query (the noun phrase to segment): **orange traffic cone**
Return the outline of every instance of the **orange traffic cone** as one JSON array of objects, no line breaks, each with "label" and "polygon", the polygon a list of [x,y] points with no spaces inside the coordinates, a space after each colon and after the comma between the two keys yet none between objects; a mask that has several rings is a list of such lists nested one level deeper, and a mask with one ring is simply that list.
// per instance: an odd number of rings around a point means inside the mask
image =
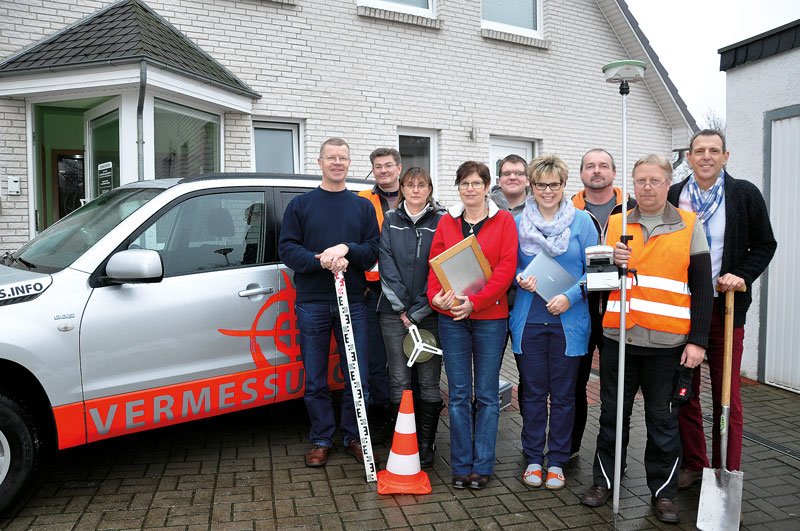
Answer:
[{"label": "orange traffic cone", "polygon": [[403,394],[398,414],[393,441],[386,468],[377,474],[379,494],[429,494],[432,490],[427,473],[421,470],[419,454],[417,443],[412,391],[406,390]]}]

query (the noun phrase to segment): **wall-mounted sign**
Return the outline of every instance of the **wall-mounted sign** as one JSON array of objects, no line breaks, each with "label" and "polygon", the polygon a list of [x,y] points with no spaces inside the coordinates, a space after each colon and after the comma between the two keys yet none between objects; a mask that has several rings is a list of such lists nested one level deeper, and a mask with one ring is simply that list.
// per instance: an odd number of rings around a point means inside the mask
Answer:
[{"label": "wall-mounted sign", "polygon": [[98,165],[98,195],[105,193],[111,190],[113,185],[113,164],[111,161],[105,162]]}]

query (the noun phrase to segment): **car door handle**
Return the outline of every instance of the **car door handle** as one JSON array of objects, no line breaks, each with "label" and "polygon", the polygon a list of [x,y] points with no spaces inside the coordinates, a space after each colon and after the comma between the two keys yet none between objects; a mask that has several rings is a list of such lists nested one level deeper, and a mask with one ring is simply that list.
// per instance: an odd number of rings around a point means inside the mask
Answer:
[{"label": "car door handle", "polygon": [[248,297],[268,294],[272,294],[275,291],[273,287],[258,287],[260,288],[248,289],[242,290],[238,292],[238,297]]}]

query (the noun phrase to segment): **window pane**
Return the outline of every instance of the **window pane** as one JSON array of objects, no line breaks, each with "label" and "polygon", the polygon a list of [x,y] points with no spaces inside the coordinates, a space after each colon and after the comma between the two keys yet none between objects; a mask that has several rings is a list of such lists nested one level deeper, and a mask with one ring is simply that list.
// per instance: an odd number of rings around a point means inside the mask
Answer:
[{"label": "window pane", "polygon": [[296,171],[294,165],[294,131],[290,129],[259,128],[254,129],[256,164],[256,172],[281,173],[292,173]]},{"label": "window pane", "polygon": [[482,18],[486,20],[510,25],[533,30],[536,30],[536,14],[535,10],[537,0],[482,0]]},{"label": "window pane", "polygon": [[430,162],[431,156],[431,141],[430,137],[411,136],[399,135],[399,150],[401,155],[401,159],[404,169],[416,166],[422,167],[431,172]]},{"label": "window pane", "polygon": [[94,198],[119,186],[120,171],[119,156],[119,111],[115,110],[107,114],[95,119],[90,122],[91,131],[92,167],[93,178]]},{"label": "window pane", "polygon": [[155,178],[184,178],[212,172],[219,171],[219,117],[214,115],[179,105],[156,99],[154,116],[155,166]]},{"label": "window pane", "polygon": [[429,9],[428,0],[384,0],[386,1],[399,4],[426,9]]},{"label": "window pane", "polygon": [[164,275],[168,277],[176,275],[201,272],[264,262],[264,194],[259,192],[239,192],[212,194],[188,199],[164,214],[133,241],[129,248],[142,248],[156,250],[161,254],[164,265]]}]

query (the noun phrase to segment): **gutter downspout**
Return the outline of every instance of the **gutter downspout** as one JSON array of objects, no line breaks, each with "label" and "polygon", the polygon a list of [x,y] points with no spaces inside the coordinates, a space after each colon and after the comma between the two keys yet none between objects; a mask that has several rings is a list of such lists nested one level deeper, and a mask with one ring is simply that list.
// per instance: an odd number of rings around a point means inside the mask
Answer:
[{"label": "gutter downspout", "polygon": [[145,94],[147,79],[146,61],[140,61],[140,74],[139,91],[137,109],[137,143],[138,181],[144,181],[144,149],[143,126],[143,111]]}]

